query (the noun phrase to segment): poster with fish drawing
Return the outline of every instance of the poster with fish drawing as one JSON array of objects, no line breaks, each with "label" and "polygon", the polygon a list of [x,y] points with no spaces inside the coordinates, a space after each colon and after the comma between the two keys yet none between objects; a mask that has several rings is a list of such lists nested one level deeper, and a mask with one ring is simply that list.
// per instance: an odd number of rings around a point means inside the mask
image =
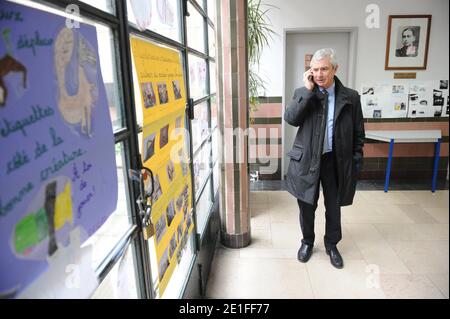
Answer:
[{"label": "poster with fish drawing", "polygon": [[117,177],[114,146],[114,139],[105,90],[101,74],[95,27],[81,24],[76,28],[66,28],[66,18],[21,5],[4,2],[0,19],[0,139],[1,156],[0,161],[0,297],[17,297],[30,285],[44,274],[48,277],[49,264],[55,264],[55,258],[61,258],[60,252],[74,244],[73,233],[78,232],[78,247],[96,231],[116,208],[117,196]]}]

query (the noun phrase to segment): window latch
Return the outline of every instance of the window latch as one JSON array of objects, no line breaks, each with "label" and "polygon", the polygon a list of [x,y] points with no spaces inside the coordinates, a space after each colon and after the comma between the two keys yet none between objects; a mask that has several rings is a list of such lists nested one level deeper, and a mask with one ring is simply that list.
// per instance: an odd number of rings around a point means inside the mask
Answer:
[{"label": "window latch", "polygon": [[187,106],[188,118],[191,120],[195,119],[194,118],[194,100],[191,98],[189,98],[186,105]]}]

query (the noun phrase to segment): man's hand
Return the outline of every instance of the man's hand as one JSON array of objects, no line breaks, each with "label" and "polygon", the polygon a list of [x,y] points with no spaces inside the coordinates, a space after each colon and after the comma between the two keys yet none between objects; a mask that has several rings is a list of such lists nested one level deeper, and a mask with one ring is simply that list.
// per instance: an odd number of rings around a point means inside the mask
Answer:
[{"label": "man's hand", "polygon": [[303,76],[303,82],[306,88],[310,91],[312,91],[314,87],[313,74],[311,69],[310,69],[306,71]]}]

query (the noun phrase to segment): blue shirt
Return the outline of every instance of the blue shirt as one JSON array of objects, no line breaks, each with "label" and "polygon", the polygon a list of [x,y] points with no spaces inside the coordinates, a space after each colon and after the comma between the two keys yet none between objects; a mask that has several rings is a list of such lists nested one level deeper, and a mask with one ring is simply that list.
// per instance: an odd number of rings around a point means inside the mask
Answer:
[{"label": "blue shirt", "polygon": [[[328,92],[328,102],[327,123],[327,129],[328,137],[327,135],[328,145],[328,152],[332,151],[333,129],[334,116],[335,106],[335,83],[333,82],[332,86],[325,90]],[[322,93],[323,92],[324,88],[320,87],[319,87]]]}]

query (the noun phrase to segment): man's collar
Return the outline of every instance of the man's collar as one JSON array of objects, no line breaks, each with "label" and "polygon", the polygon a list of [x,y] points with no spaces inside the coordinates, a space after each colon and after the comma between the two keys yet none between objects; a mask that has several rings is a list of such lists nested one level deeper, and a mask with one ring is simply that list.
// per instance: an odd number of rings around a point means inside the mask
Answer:
[{"label": "man's collar", "polygon": [[336,82],[337,81],[333,80],[333,83],[329,88],[325,89],[322,87],[319,86],[320,93],[321,92],[323,92],[325,90],[328,92],[328,95],[334,95],[335,90],[335,86]]}]

